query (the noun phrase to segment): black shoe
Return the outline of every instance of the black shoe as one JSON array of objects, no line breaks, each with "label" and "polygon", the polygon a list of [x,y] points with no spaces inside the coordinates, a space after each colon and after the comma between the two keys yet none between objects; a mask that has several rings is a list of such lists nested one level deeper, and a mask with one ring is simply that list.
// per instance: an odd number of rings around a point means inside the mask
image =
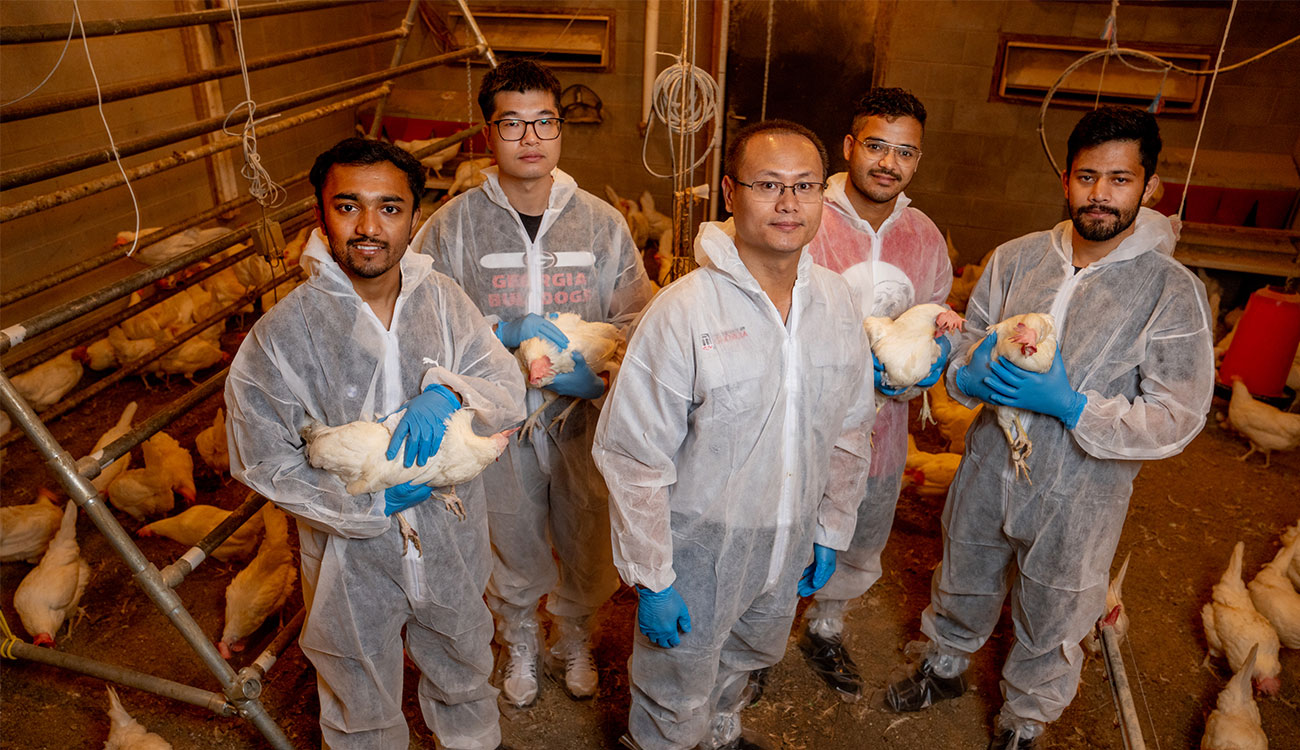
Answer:
[{"label": "black shoe", "polygon": [[846,701],[853,702],[861,697],[862,681],[854,662],[839,638],[824,638],[806,630],[800,640],[800,647],[813,670]]},{"label": "black shoe", "polygon": [[992,737],[987,750],[1035,750],[1039,747],[1038,738],[1018,738],[1015,732],[1009,729],[1003,729]]},{"label": "black shoe", "polygon": [[889,686],[887,690],[886,701],[890,708],[898,712],[915,712],[928,707],[937,701],[959,697],[965,692],[966,684],[963,675],[950,678],[943,678],[935,675],[927,662],[923,661],[915,671],[907,677]]},{"label": "black shoe", "polygon": [[764,694],[767,682],[771,671],[771,667],[750,671],[747,684],[742,695],[742,705],[747,708],[752,706],[759,702]]}]

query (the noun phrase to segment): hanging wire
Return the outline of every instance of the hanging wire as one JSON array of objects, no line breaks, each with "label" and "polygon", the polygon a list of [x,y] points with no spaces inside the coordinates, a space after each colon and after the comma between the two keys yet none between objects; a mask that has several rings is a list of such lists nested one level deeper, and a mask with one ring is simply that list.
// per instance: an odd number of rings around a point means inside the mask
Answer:
[{"label": "hanging wire", "polygon": [[[241,138],[244,163],[240,174],[249,181],[249,193],[262,207],[273,207],[283,203],[287,196],[287,191],[272,179],[269,173],[262,164],[257,148],[256,125],[279,116],[273,115],[258,120],[255,115],[256,103],[252,97],[242,32],[242,22],[238,0],[231,0],[230,6],[236,50],[240,65],[245,95],[245,100],[236,105],[227,115],[223,124],[224,134]],[[241,110],[246,110],[246,119],[240,132],[232,132],[229,128],[230,122]]]},{"label": "hanging wire", "polygon": [[769,77],[774,20],[775,0],[769,0],[768,7],[764,63],[764,71],[760,115],[760,121],[766,120],[766,109],[769,85]]},{"label": "hanging wire", "polygon": [[1198,128],[1179,205],[1177,216],[1182,219],[1187,197],[1191,188],[1191,179],[1202,135],[1206,117],[1217,78],[1218,71],[1222,61],[1228,37],[1238,0],[1233,0],[1229,13],[1215,66],[1215,72],[1211,77],[1203,107],[1201,120]]},{"label": "hanging wire", "polygon": [[69,47],[72,36],[77,26],[77,19],[74,13],[74,16],[70,23],[68,36],[58,58],[49,72],[34,88],[21,96],[6,102],[0,103],[0,107],[8,106],[14,104],[27,98],[38,91],[49,81],[60,66]]}]

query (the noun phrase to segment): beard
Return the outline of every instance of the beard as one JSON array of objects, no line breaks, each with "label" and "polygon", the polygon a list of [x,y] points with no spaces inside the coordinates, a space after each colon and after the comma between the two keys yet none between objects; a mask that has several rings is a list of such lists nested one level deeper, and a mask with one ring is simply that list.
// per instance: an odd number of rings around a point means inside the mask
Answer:
[{"label": "beard", "polygon": [[[908,182],[900,172],[879,168],[872,168],[863,173],[860,180],[857,172],[849,172],[853,185],[858,192],[874,203],[882,204],[887,203],[897,197],[907,186]],[[892,178],[897,181],[890,186],[883,187],[871,182],[871,178],[878,175]]]},{"label": "beard", "polygon": [[[389,243],[367,238],[355,238],[344,243],[341,249],[337,247],[335,241],[330,237],[331,255],[339,265],[359,278],[369,279],[381,276],[393,267],[400,259],[402,253],[394,253]],[[379,245],[384,251],[372,259],[363,259],[354,251],[357,244]]]},{"label": "beard", "polygon": [[[1112,239],[1129,228],[1136,219],[1140,205],[1125,210],[1104,206],[1096,206],[1085,204],[1072,209],[1071,219],[1075,229],[1081,237],[1092,242],[1103,242]],[[1089,210],[1104,211],[1107,215],[1100,218],[1092,218],[1085,215]]]}]

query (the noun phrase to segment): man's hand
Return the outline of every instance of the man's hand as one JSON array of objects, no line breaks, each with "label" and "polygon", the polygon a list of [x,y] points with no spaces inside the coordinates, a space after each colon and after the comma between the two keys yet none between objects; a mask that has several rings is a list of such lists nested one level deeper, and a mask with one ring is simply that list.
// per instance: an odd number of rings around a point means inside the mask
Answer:
[{"label": "man's hand", "polygon": [[992,375],[991,362],[991,353],[996,343],[997,333],[992,331],[981,343],[972,354],[968,363],[957,369],[954,379],[959,390],[966,395],[988,403],[994,403],[991,398],[995,391],[984,382]]},{"label": "man's hand", "polygon": [[431,496],[433,488],[427,485],[416,485],[408,482],[388,488],[385,492],[385,515],[390,516],[420,503],[427,499]]},{"label": "man's hand", "polygon": [[560,395],[586,399],[592,399],[597,398],[604,392],[605,386],[603,379],[593,372],[580,352],[575,349],[571,353],[574,363],[574,369],[570,372],[555,375],[551,384],[546,388]]},{"label": "man's hand", "polygon": [[885,371],[883,366],[877,358],[871,352],[872,361],[874,384],[875,389],[885,396],[890,397],[896,396],[907,391],[908,387],[894,388],[888,386],[884,384]]},{"label": "man's hand", "polygon": [[991,397],[992,403],[1013,407],[1057,417],[1070,429],[1074,429],[1087,402],[1087,397],[1073,389],[1065,368],[1059,347],[1051,367],[1046,373],[1030,372],[1002,358],[992,365],[993,375],[984,381],[995,391]]},{"label": "man's hand", "polygon": [[439,450],[445,431],[445,422],[461,405],[454,393],[446,386],[435,384],[426,388],[424,392],[407,402],[404,407],[406,411],[393,433],[386,455],[388,460],[395,460],[399,448],[405,439],[404,467],[409,467],[414,463],[423,466]]},{"label": "man's hand", "polygon": [[830,579],[836,567],[837,554],[836,550],[814,543],[813,562],[804,570],[797,587],[799,596],[804,597],[810,596],[822,588]]},{"label": "man's hand", "polygon": [[523,340],[536,337],[544,338],[562,350],[568,347],[569,341],[566,335],[552,322],[534,313],[530,313],[513,321],[499,323],[496,328],[496,336],[507,349],[516,349]]},{"label": "man's hand", "polygon": [[638,627],[652,642],[663,648],[672,648],[680,643],[678,632],[685,634],[691,631],[690,615],[686,605],[679,593],[671,585],[662,591],[656,593],[640,585],[636,587],[639,597],[637,616]]},{"label": "man's hand", "polygon": [[916,386],[922,389],[927,389],[935,385],[941,378],[949,360],[951,352],[951,343],[946,336],[939,336],[936,341],[940,348],[940,354],[938,358],[932,366],[927,377],[917,383]]}]

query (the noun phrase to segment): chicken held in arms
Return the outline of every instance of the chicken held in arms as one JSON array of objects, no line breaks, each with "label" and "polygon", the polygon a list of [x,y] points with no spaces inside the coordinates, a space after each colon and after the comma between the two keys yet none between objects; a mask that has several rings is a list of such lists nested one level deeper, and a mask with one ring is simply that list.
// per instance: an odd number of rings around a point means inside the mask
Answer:
[{"label": "chicken held in arms", "polygon": [[[1052,315],[1041,313],[1026,313],[1008,318],[988,328],[989,333],[997,333],[992,359],[997,360],[1003,358],[1025,370],[1043,374],[1050,369],[1056,356],[1058,343],[1056,324]],[[995,406],[998,424],[1006,436],[1017,477],[1029,478],[1029,468],[1025,460],[1032,452],[1032,443],[1021,420],[1022,410],[1003,405]]]},{"label": "chicken held in arms", "polygon": [[[895,392],[901,392],[928,379],[935,364],[945,354],[939,340],[948,333],[963,329],[964,321],[959,315],[941,304],[926,303],[911,307],[894,319],[886,317],[868,317],[863,322],[876,362],[883,371],[879,384]],[[931,421],[928,398],[923,393],[922,422]]]},{"label": "chicken held in arms", "polygon": [[[575,313],[549,313],[546,318],[568,338],[568,346],[562,349],[548,338],[537,336],[522,340],[515,352],[529,388],[546,389],[553,384],[557,376],[573,372],[576,366],[574,355],[579,355],[593,373],[615,372],[626,344],[623,333],[618,327],[608,323],[585,321]],[[520,437],[529,433],[542,412],[560,396],[548,389],[543,404],[525,420]],[[553,421],[562,422],[572,409],[572,405]]]}]

